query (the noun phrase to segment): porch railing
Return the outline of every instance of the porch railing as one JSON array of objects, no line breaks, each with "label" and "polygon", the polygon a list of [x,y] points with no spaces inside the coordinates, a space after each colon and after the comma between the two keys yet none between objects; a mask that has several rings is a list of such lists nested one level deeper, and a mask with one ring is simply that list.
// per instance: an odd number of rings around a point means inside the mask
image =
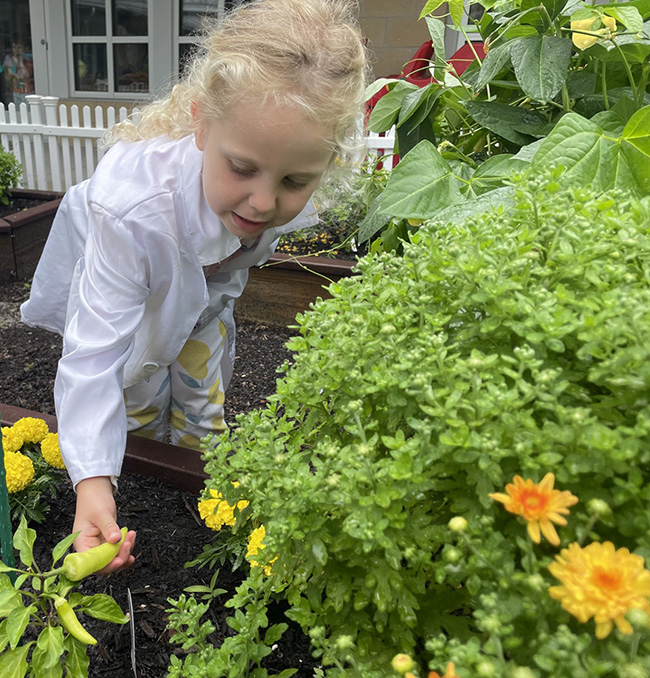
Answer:
[{"label": "porch railing", "polygon": [[[13,153],[23,167],[23,187],[32,189],[62,191],[90,177],[104,152],[97,142],[107,128],[119,121],[126,119],[129,113],[126,107],[108,108],[72,105],[59,104],[59,97],[27,95],[27,103],[21,103],[18,108],[13,102],[6,107],[0,103],[0,142],[5,150]],[[368,149],[370,153],[389,154],[393,152],[394,136],[392,131],[385,135],[369,134]],[[392,168],[392,157],[383,164]]]}]

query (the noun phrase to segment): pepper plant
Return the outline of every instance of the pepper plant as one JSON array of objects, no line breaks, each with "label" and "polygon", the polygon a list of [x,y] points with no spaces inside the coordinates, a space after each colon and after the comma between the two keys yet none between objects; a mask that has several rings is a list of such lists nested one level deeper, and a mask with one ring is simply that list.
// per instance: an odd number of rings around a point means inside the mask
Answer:
[{"label": "pepper plant", "polygon": [[[0,674],[5,678],[38,678],[42,676],[60,677],[64,675],[74,678],[85,678],[88,674],[89,660],[86,646],[96,644],[96,640],[83,626],[78,617],[80,613],[105,621],[122,624],[129,621],[112,597],[105,594],[86,596],[75,590],[78,581],[102,568],[116,556],[121,544],[104,544],[81,553],[66,553],[79,533],[72,534],[58,543],[52,550],[52,569],[42,571],[34,560],[33,550],[36,534],[23,516],[13,538],[13,548],[19,553],[20,567],[0,561]],[[123,539],[127,531],[123,528]]]},{"label": "pepper plant", "polygon": [[9,191],[17,185],[21,178],[22,174],[22,167],[16,158],[12,153],[5,151],[0,147],[0,204],[6,205],[10,204]]},{"label": "pepper plant", "polygon": [[[300,335],[289,342],[294,354],[266,408],[245,414],[205,455],[210,491],[218,491],[231,507],[247,501],[232,529],[249,532],[254,525],[264,525],[263,549],[254,556],[257,564],[227,606],[235,609],[231,624],[237,633],[215,649],[200,636],[200,654],[176,661],[171,675],[267,676],[264,659],[273,649],[264,637],[270,601],[280,601],[309,637],[325,677],[394,677],[391,658],[407,653],[424,674],[454,663],[459,676],[626,677],[650,670],[647,621],[627,618],[650,609],[647,563],[650,556],[650,405],[647,398],[650,381],[650,200],[622,190],[571,185],[560,168],[522,176],[512,183],[512,208],[487,209],[461,222],[431,220],[421,226],[400,257],[387,252],[359,260],[359,275],[330,285],[331,297],[298,318]],[[621,569],[604,570],[591,582],[564,584],[562,567],[550,569],[555,557],[592,562],[599,547]],[[619,602],[605,617],[592,615],[599,597]],[[534,492],[555,502],[530,513]],[[197,618],[185,603],[185,625],[198,628]],[[185,649],[192,646],[191,634],[183,637]],[[573,545],[590,550],[576,556]]]}]

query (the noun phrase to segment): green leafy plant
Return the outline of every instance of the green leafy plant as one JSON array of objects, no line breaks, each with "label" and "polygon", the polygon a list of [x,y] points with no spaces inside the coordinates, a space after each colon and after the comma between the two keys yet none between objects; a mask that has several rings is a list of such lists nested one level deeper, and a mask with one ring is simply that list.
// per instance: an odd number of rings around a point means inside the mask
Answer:
[{"label": "green leafy plant", "polygon": [[[86,647],[97,642],[82,625],[78,617],[80,613],[108,622],[123,624],[128,621],[115,601],[107,594],[83,595],[74,589],[77,583],[68,578],[66,574],[78,573],[81,559],[85,576],[103,567],[108,556],[114,557],[114,547],[110,554],[91,549],[83,553],[64,556],[78,534],[69,535],[52,549],[52,569],[43,572],[34,560],[33,550],[36,534],[23,517],[14,535],[13,542],[23,567],[11,568],[0,562],[0,675],[7,678],[16,678],[63,675],[80,678],[88,676],[89,660]],[[63,557],[63,565],[55,567]]]},{"label": "green leafy plant", "polygon": [[[602,620],[576,616],[548,591],[559,583],[548,569],[563,546],[610,542],[645,562],[650,556],[649,478],[650,290],[650,202],[629,192],[571,186],[560,168],[520,177],[512,186],[512,207],[486,210],[460,222],[433,221],[423,224],[399,257],[387,252],[359,260],[360,275],[329,286],[333,296],[298,318],[301,334],[289,342],[295,354],[267,407],[247,414],[205,454],[211,484],[230,505],[249,501],[252,521],[265,526],[264,547],[235,597],[229,601],[237,634],[213,650],[204,645],[203,662],[212,676],[268,675],[253,659],[257,647],[266,652],[263,635],[268,601],[285,600],[288,618],[301,625],[322,663],[321,676],[392,676],[391,658],[407,652],[419,666],[439,671],[451,661],[460,676],[623,677],[629,665],[650,670],[650,640],[641,619],[630,636],[624,622],[638,604],[650,604],[650,594],[639,584],[639,599],[608,618],[621,626],[603,637]],[[580,499],[558,527],[557,546],[546,522],[528,530],[495,500],[517,475],[541,485],[552,472],[557,490]]]},{"label": "green leafy plant", "polygon": [[[375,106],[367,126],[374,132],[383,132],[395,124],[398,150],[403,158],[393,173],[384,195],[372,205],[358,237],[362,243],[380,231],[394,229],[395,219],[427,219],[450,207],[460,219],[467,217],[467,200],[484,194],[483,202],[473,203],[479,210],[506,202],[510,194],[504,187],[504,180],[530,163],[537,172],[551,164],[568,168],[567,179],[575,182],[594,181],[599,188],[629,188],[645,195],[650,188],[650,20],[650,3],[645,0],[598,5],[550,0],[535,4],[524,0],[509,2],[481,2],[486,11],[477,26],[488,50],[484,60],[478,59],[460,76],[445,59],[442,19],[431,15],[442,3],[437,0],[427,2],[421,15],[428,23],[437,57],[432,66],[437,81],[421,89],[405,81],[381,79],[369,87],[368,97],[385,87],[390,90]],[[454,28],[462,30],[463,4],[449,3]],[[386,250],[392,248],[394,238],[383,243]],[[450,218],[449,211],[440,215],[440,219]]]},{"label": "green leafy plant", "polygon": [[16,186],[20,180],[22,173],[22,168],[20,164],[17,160],[14,155],[0,148],[0,204],[6,205],[10,204],[10,200],[9,193],[10,189]]}]

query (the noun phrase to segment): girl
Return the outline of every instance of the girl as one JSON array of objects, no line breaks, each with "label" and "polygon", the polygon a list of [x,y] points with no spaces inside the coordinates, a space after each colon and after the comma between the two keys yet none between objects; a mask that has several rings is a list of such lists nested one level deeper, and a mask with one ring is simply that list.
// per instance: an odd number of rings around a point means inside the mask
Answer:
[{"label": "girl", "polygon": [[[114,144],[90,179],[70,189],[63,200],[33,281],[31,296],[21,309],[23,322],[63,334],[63,351],[54,385],[61,451],[78,496],[74,529],[81,532],[74,545],[80,551],[104,541],[115,542],[120,538],[112,489],[121,470],[127,430],[164,441],[170,419],[172,442],[197,449],[202,436],[225,430],[223,404],[234,357],[233,303],[245,286],[249,267],[267,260],[282,234],[317,222],[311,195],[334,164],[349,160],[362,147],[360,130],[366,70],[365,53],[349,0],[257,0],[239,7],[204,39],[204,51],[169,97],[146,107],[138,123],[122,123],[111,131],[108,142]],[[130,531],[120,552],[105,571],[114,571],[131,565],[135,533]]]}]

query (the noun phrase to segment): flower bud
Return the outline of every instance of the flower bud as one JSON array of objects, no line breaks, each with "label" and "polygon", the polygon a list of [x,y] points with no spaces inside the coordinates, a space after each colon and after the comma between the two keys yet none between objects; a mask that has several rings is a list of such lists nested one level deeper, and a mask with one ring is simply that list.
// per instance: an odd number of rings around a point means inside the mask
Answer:
[{"label": "flower bud", "polygon": [[620,668],[621,673],[618,675],[623,675],[627,678],[647,678],[648,674],[646,668],[639,663],[629,663],[631,664],[626,664]]},{"label": "flower bud", "polygon": [[345,650],[350,649],[354,646],[354,642],[352,636],[348,635],[340,635],[336,640],[335,644],[338,650]]},{"label": "flower bud", "polygon": [[634,628],[641,630],[642,629],[648,629],[650,626],[650,616],[647,611],[639,609],[630,609],[626,615],[627,618]]},{"label": "flower bud", "polygon": [[537,678],[537,674],[528,667],[517,667],[512,671],[511,678]]},{"label": "flower bud", "polygon": [[611,515],[612,511],[609,505],[604,501],[600,499],[595,498],[590,500],[587,504],[587,511],[592,515],[602,519]]},{"label": "flower bud", "polygon": [[391,663],[392,669],[401,675],[407,674],[406,673],[411,671],[415,666],[413,659],[408,655],[403,653],[399,653],[393,657]]},{"label": "flower bud", "polygon": [[461,516],[457,516],[449,520],[448,527],[452,532],[461,533],[466,531],[468,527],[468,523],[466,519]]}]

